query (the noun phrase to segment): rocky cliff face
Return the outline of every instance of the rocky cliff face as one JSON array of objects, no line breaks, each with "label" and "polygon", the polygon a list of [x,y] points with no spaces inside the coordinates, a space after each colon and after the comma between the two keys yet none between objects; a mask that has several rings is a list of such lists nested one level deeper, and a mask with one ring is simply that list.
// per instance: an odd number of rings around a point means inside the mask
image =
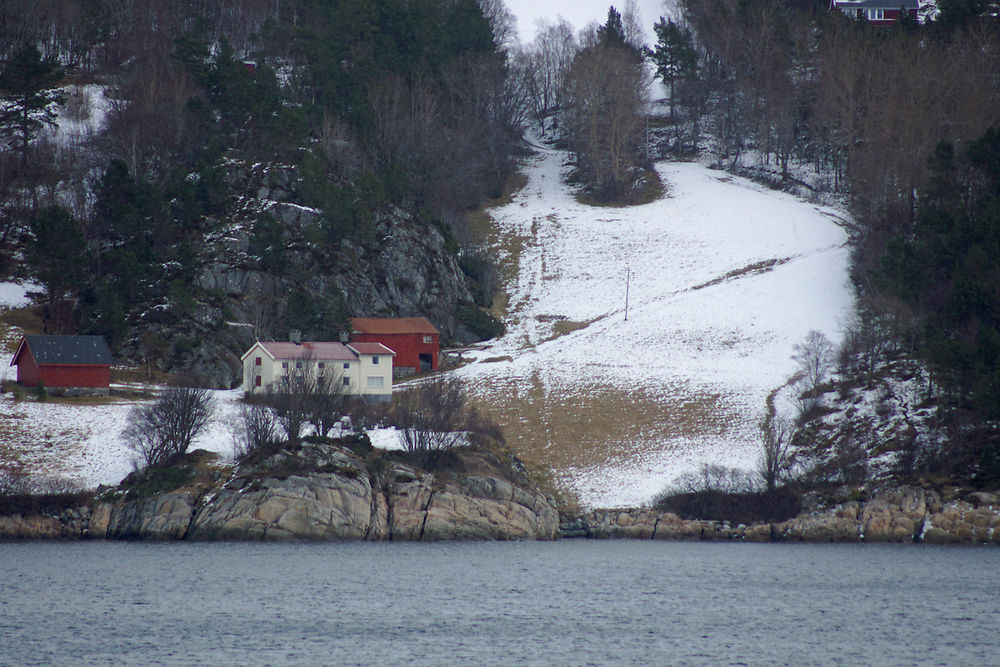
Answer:
[{"label": "rocky cliff face", "polygon": [[388,540],[403,541],[556,539],[559,522],[553,499],[540,491],[523,474],[496,455],[484,450],[460,452],[446,471],[428,472],[406,462],[384,458],[379,454],[367,458],[342,445],[308,444],[296,449],[283,450],[254,465],[240,468],[224,479],[203,477],[179,489],[141,498],[124,497],[50,517],[0,517],[0,538],[105,537],[109,539],[201,540]]},{"label": "rocky cliff face", "polygon": [[561,534],[566,537],[822,542],[919,542],[941,544],[1000,544],[1000,494],[977,492],[960,494],[953,490],[944,492],[909,486],[898,486],[877,491],[868,500],[850,500],[825,508],[815,508],[784,522],[734,526],[726,522],[685,520],[672,513],[662,513],[652,509],[598,510],[562,521]]},{"label": "rocky cliff face", "polygon": [[[347,316],[426,316],[440,329],[445,340],[464,344],[477,339],[455,316],[456,306],[474,300],[468,280],[437,227],[393,205],[382,205],[365,224],[369,231],[363,239],[331,232],[331,222],[322,211],[299,204],[299,176],[293,166],[233,164],[229,168],[229,184],[235,197],[229,214],[223,220],[206,220],[200,267],[195,283],[200,292],[182,307],[172,303],[149,309],[123,348],[124,360],[154,366],[157,370],[181,373],[206,386],[229,389],[241,379],[239,357],[257,338],[285,338],[289,326],[288,299],[298,293],[326,336],[336,336],[339,324],[333,320]],[[267,221],[267,234],[261,233],[260,221]],[[307,336],[311,335],[302,324],[295,324]]]}]

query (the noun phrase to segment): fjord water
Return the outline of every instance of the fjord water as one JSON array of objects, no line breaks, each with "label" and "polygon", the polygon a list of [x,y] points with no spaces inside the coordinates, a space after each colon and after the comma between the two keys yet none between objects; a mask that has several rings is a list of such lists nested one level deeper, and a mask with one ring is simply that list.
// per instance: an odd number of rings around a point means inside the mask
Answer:
[{"label": "fjord water", "polygon": [[0,543],[0,665],[124,664],[551,665],[746,664],[995,664],[1000,646],[1000,549],[917,546],[724,544],[618,541],[565,541],[553,543],[334,544],[48,543]]}]

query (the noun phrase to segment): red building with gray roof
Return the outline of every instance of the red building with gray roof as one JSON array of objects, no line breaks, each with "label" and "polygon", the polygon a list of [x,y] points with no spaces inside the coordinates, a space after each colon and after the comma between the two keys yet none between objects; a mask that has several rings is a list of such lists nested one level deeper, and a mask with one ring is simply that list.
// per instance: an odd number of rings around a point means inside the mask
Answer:
[{"label": "red building with gray roof", "polygon": [[72,335],[29,335],[23,337],[10,364],[17,367],[17,382],[27,387],[35,387],[41,384],[48,388],[57,390],[82,389],[97,393],[108,393],[110,382],[110,369],[113,359],[106,340],[100,336]]}]

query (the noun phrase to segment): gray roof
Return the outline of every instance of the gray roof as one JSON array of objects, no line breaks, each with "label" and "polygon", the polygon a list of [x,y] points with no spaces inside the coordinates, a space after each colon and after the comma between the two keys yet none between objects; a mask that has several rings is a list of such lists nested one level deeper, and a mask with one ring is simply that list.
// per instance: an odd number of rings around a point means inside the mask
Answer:
[{"label": "gray roof", "polygon": [[[82,364],[109,365],[113,363],[113,359],[107,343],[102,336],[70,335],[30,335],[25,337],[22,346],[26,345],[38,364]],[[13,361],[16,362],[21,351],[20,347]]]}]

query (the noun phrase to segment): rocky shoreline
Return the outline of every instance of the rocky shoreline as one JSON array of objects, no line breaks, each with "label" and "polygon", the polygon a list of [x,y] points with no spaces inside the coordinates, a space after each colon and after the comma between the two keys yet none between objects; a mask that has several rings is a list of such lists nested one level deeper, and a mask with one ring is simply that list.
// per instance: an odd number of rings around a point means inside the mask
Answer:
[{"label": "rocky shoreline", "polygon": [[650,539],[768,542],[806,542],[819,543],[840,542],[958,544],[1000,544],[1000,494],[950,488],[942,491],[914,486],[902,485],[875,490],[867,499],[838,502],[829,507],[815,506],[784,522],[733,525],[727,522],[682,519],[675,514],[648,509],[594,510],[579,516],[564,519],[561,525],[562,537]]},{"label": "rocky shoreline", "polygon": [[890,486],[836,502],[807,498],[807,510],[784,522],[733,525],[723,521],[685,520],[674,514],[649,508],[599,509],[560,516],[555,499],[532,482],[518,460],[487,449],[471,449],[455,455],[432,473],[408,461],[337,444],[305,445],[293,450],[282,450],[255,464],[233,469],[212,465],[211,459],[192,462],[180,487],[157,492],[124,487],[99,495],[93,503],[57,512],[0,515],[0,540],[62,539],[234,541],[376,541],[631,539],[772,542],[846,542],[959,544],[1000,544],[1000,494],[946,487],[938,489],[911,485]]},{"label": "rocky shoreline", "polygon": [[507,460],[488,449],[469,449],[448,459],[432,473],[404,460],[358,452],[343,444],[304,445],[293,450],[284,449],[257,463],[230,470],[195,461],[183,473],[189,476],[179,488],[153,493],[124,489],[101,495],[90,505],[66,509],[50,515],[0,515],[0,539],[63,539],[247,541],[336,541],[551,540],[559,537],[559,518],[554,499],[533,485],[515,459]]}]

